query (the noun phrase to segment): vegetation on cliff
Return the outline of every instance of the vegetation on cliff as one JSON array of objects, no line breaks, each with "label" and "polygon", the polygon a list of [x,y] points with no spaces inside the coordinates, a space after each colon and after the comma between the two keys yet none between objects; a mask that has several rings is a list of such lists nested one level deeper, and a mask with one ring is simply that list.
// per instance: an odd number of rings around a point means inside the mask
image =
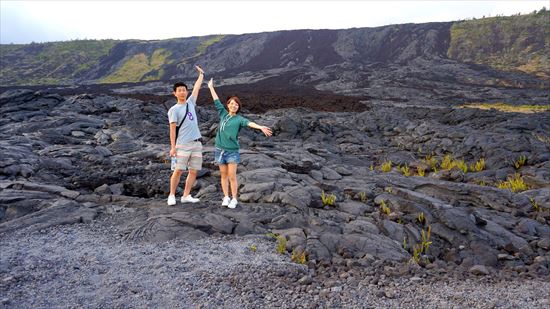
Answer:
[{"label": "vegetation on cliff", "polygon": [[162,65],[169,64],[173,61],[167,59],[171,56],[171,52],[165,49],[157,49],[149,56],[144,53],[140,53],[132,56],[127,60],[115,71],[101,80],[100,82],[105,83],[137,82],[141,81],[156,80],[160,79],[163,74]]},{"label": "vegetation on cliff", "polygon": [[470,20],[454,23],[451,28],[451,40],[447,54],[449,58],[461,61],[488,65],[499,70],[518,70],[544,78],[550,78],[550,12],[544,8],[537,12],[525,15],[511,16],[501,16]]},{"label": "vegetation on cliff", "polygon": [[97,66],[99,64],[101,57],[106,56],[117,41],[113,40],[73,40],[75,41],[40,43],[0,45],[0,84],[5,85],[61,84],[70,83],[75,79]]}]

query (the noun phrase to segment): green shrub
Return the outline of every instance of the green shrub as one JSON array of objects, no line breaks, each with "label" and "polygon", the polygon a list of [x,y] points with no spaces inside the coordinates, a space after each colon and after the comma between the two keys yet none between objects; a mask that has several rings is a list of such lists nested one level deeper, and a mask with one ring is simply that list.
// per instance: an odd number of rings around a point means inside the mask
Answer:
[{"label": "green shrub", "polygon": [[417,221],[422,224],[425,224],[426,223],[426,219],[424,213],[422,212],[420,213],[419,213],[417,217]]},{"label": "green shrub", "polygon": [[529,189],[528,185],[525,183],[523,177],[517,173],[516,172],[513,176],[509,176],[506,181],[498,183],[497,187],[501,189],[508,189],[512,191],[513,192],[519,192],[524,191]]},{"label": "green shrub", "polygon": [[367,197],[365,192],[360,192],[359,195],[360,201],[364,203],[367,201]]},{"label": "green shrub", "polygon": [[527,161],[527,157],[525,155],[521,155],[514,163],[515,170],[516,169],[518,169],[525,165],[526,161]]},{"label": "green shrub", "polygon": [[424,161],[430,168],[433,172],[436,172],[437,170],[438,160],[432,155],[426,155]]},{"label": "green shrub", "polygon": [[286,247],[287,241],[286,237],[282,236],[277,236],[277,244],[276,251],[280,254],[285,254],[286,252]]},{"label": "green shrub", "polygon": [[299,264],[305,264],[307,261],[306,251],[301,251],[298,253],[294,248],[291,255],[291,261],[292,261]]},{"label": "green shrub", "polygon": [[390,207],[387,206],[385,200],[381,200],[380,205],[380,212],[384,214],[388,215],[392,212],[391,211]]},{"label": "green shrub", "polygon": [[[415,244],[413,247],[413,249],[411,261],[417,264],[420,262],[420,258],[422,254],[426,254],[429,248],[432,243],[431,238],[431,226],[428,226],[426,230],[421,229],[421,243]],[[427,259],[427,263],[429,262]]]},{"label": "green shrub", "polygon": [[406,165],[402,167],[398,167],[398,168],[402,173],[404,176],[409,177],[411,175],[409,166],[407,165]]},{"label": "green shrub", "polygon": [[476,172],[479,172],[484,170],[485,168],[485,162],[484,158],[482,158],[477,161],[476,162],[476,163],[471,165],[470,169]]},{"label": "green shrub", "polygon": [[538,204],[535,200],[534,198],[529,198],[531,204],[533,209],[536,211],[540,211],[541,210],[539,205]]},{"label": "green shrub", "polygon": [[326,195],[324,191],[322,191],[321,198],[322,202],[324,206],[333,206],[335,205],[336,197],[334,194]]},{"label": "green shrub", "polygon": [[392,167],[392,161],[390,160],[391,161],[386,161],[382,163],[381,168],[382,172],[387,172],[391,171]]},{"label": "green shrub", "polygon": [[464,173],[467,173],[468,169],[467,165],[464,161],[463,159],[457,160],[459,159],[454,159],[452,155],[450,154],[446,154],[442,160],[440,167],[445,170],[450,170],[456,167],[457,168],[461,169]]}]

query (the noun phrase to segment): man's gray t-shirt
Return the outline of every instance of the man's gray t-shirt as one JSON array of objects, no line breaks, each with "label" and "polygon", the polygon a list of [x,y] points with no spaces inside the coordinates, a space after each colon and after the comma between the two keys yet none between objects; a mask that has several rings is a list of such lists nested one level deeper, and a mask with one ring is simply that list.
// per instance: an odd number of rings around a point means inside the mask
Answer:
[{"label": "man's gray t-shirt", "polygon": [[187,143],[197,139],[201,138],[201,134],[198,125],[196,110],[195,111],[196,103],[196,98],[193,96],[191,96],[187,99],[186,104],[176,104],[169,109],[168,113],[169,123],[175,122],[177,126],[180,124],[185,116],[186,109],[186,105],[188,105],[188,114],[180,128],[176,144],[179,145]]}]

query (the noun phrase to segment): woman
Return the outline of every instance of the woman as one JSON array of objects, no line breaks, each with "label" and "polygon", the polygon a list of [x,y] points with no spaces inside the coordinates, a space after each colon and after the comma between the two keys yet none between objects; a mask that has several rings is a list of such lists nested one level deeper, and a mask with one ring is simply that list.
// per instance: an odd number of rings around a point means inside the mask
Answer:
[{"label": "woman", "polygon": [[[242,104],[237,96],[233,96],[228,99],[226,103],[227,109],[222,105],[214,88],[213,78],[207,83],[220,118],[220,122],[215,140],[215,159],[219,166],[221,177],[221,184],[224,195],[222,206],[227,206],[234,209],[238,204],[237,195],[238,186],[236,174],[237,170],[237,166],[240,162],[240,158],[238,138],[239,131],[243,127],[248,127],[260,130],[267,136],[271,136],[272,132],[270,128],[256,124],[238,114],[241,110]],[[229,198],[228,189],[230,183],[232,199]]]}]

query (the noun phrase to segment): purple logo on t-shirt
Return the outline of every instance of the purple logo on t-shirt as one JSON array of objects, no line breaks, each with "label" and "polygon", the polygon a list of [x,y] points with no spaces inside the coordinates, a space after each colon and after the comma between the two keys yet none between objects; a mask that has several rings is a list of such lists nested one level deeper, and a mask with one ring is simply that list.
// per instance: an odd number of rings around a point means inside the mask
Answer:
[{"label": "purple logo on t-shirt", "polygon": [[190,120],[191,120],[195,119],[193,118],[193,114],[190,112],[187,113],[187,114]]}]

